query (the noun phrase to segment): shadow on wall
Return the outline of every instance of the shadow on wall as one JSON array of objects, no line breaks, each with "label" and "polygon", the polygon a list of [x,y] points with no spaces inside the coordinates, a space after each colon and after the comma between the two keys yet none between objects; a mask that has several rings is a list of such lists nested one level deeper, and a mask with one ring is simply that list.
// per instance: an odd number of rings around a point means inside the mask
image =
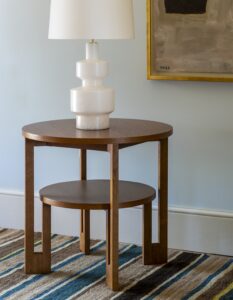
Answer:
[{"label": "shadow on wall", "polygon": [[167,13],[186,14],[202,14],[206,13],[207,1],[209,0],[163,0],[165,1],[165,5],[166,11]]}]

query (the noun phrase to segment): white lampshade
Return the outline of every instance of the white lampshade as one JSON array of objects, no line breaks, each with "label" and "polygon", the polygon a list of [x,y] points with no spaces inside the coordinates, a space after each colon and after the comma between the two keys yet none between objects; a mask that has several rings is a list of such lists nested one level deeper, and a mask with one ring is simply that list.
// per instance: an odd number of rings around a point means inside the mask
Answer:
[{"label": "white lampshade", "polygon": [[132,0],[51,0],[50,22],[49,31],[49,38],[52,39],[130,39],[134,37],[133,5]]}]

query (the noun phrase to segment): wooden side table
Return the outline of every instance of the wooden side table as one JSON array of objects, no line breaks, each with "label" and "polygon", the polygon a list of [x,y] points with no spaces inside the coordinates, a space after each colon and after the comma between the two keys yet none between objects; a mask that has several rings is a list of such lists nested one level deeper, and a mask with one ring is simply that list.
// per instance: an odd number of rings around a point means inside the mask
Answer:
[{"label": "wooden side table", "polygon": [[[25,270],[26,274],[47,273],[51,272],[51,206],[77,209],[81,210],[80,250],[89,255],[90,243],[90,209],[104,209],[107,213],[107,234],[106,267],[107,284],[114,290],[119,290],[118,275],[118,219],[119,209],[143,204],[143,260],[144,264],[161,264],[167,262],[167,228],[168,206],[167,202],[168,194],[168,138],[174,132],[170,125],[151,121],[120,119],[111,119],[110,129],[98,131],[84,131],[75,129],[75,120],[61,120],[44,122],[28,125],[23,128],[23,135],[25,139],[25,171],[26,175],[25,198],[26,207],[25,214]],[[80,181],[58,183],[41,189],[40,194],[43,205],[42,230],[42,240],[43,248],[41,253],[35,253],[34,248],[34,147],[45,146],[76,148],[81,150],[80,161]],[[158,188],[159,243],[152,243],[152,201],[155,197],[155,189],[145,184],[123,181],[119,181],[119,150],[128,147],[146,142],[159,142],[159,179]],[[87,162],[87,150],[109,151],[111,163],[110,170],[110,180],[87,180],[86,166]]]}]

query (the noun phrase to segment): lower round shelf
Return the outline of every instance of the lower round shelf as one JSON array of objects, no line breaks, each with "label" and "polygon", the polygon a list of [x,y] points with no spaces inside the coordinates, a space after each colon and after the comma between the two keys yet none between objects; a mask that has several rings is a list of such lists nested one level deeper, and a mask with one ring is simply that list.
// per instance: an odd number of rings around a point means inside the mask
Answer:
[{"label": "lower round shelf", "polygon": [[[110,180],[88,180],[86,181],[76,181],[59,183],[48,186],[40,190],[40,195],[42,202],[52,206],[76,209],[91,209],[95,210],[102,209],[110,209]],[[119,208],[126,208],[140,205],[151,202],[155,198],[156,194],[155,189],[147,185],[139,183],[124,181],[119,181]]]}]

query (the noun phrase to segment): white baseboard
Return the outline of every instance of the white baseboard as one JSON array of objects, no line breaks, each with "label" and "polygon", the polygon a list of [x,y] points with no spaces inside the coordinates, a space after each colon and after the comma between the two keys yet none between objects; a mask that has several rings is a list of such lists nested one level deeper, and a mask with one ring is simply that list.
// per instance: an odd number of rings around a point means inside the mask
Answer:
[{"label": "white baseboard", "polygon": [[[233,256],[233,212],[219,212],[217,211],[185,208],[169,207],[169,248],[220,254]],[[10,228],[23,229],[24,225],[24,197],[22,193],[4,191],[0,193],[0,227]],[[142,238],[142,212],[141,208],[125,209],[120,211],[120,241],[123,242],[141,244]],[[60,208],[52,208],[52,229],[53,233],[57,233],[69,235],[79,235],[79,212],[75,210],[64,209]],[[91,237],[94,239],[105,239],[105,211],[91,211]],[[36,196],[35,207],[36,207],[35,220],[35,230],[41,231],[41,209],[39,200]],[[156,242],[156,227],[157,211],[154,207],[153,222],[153,238]]]}]

